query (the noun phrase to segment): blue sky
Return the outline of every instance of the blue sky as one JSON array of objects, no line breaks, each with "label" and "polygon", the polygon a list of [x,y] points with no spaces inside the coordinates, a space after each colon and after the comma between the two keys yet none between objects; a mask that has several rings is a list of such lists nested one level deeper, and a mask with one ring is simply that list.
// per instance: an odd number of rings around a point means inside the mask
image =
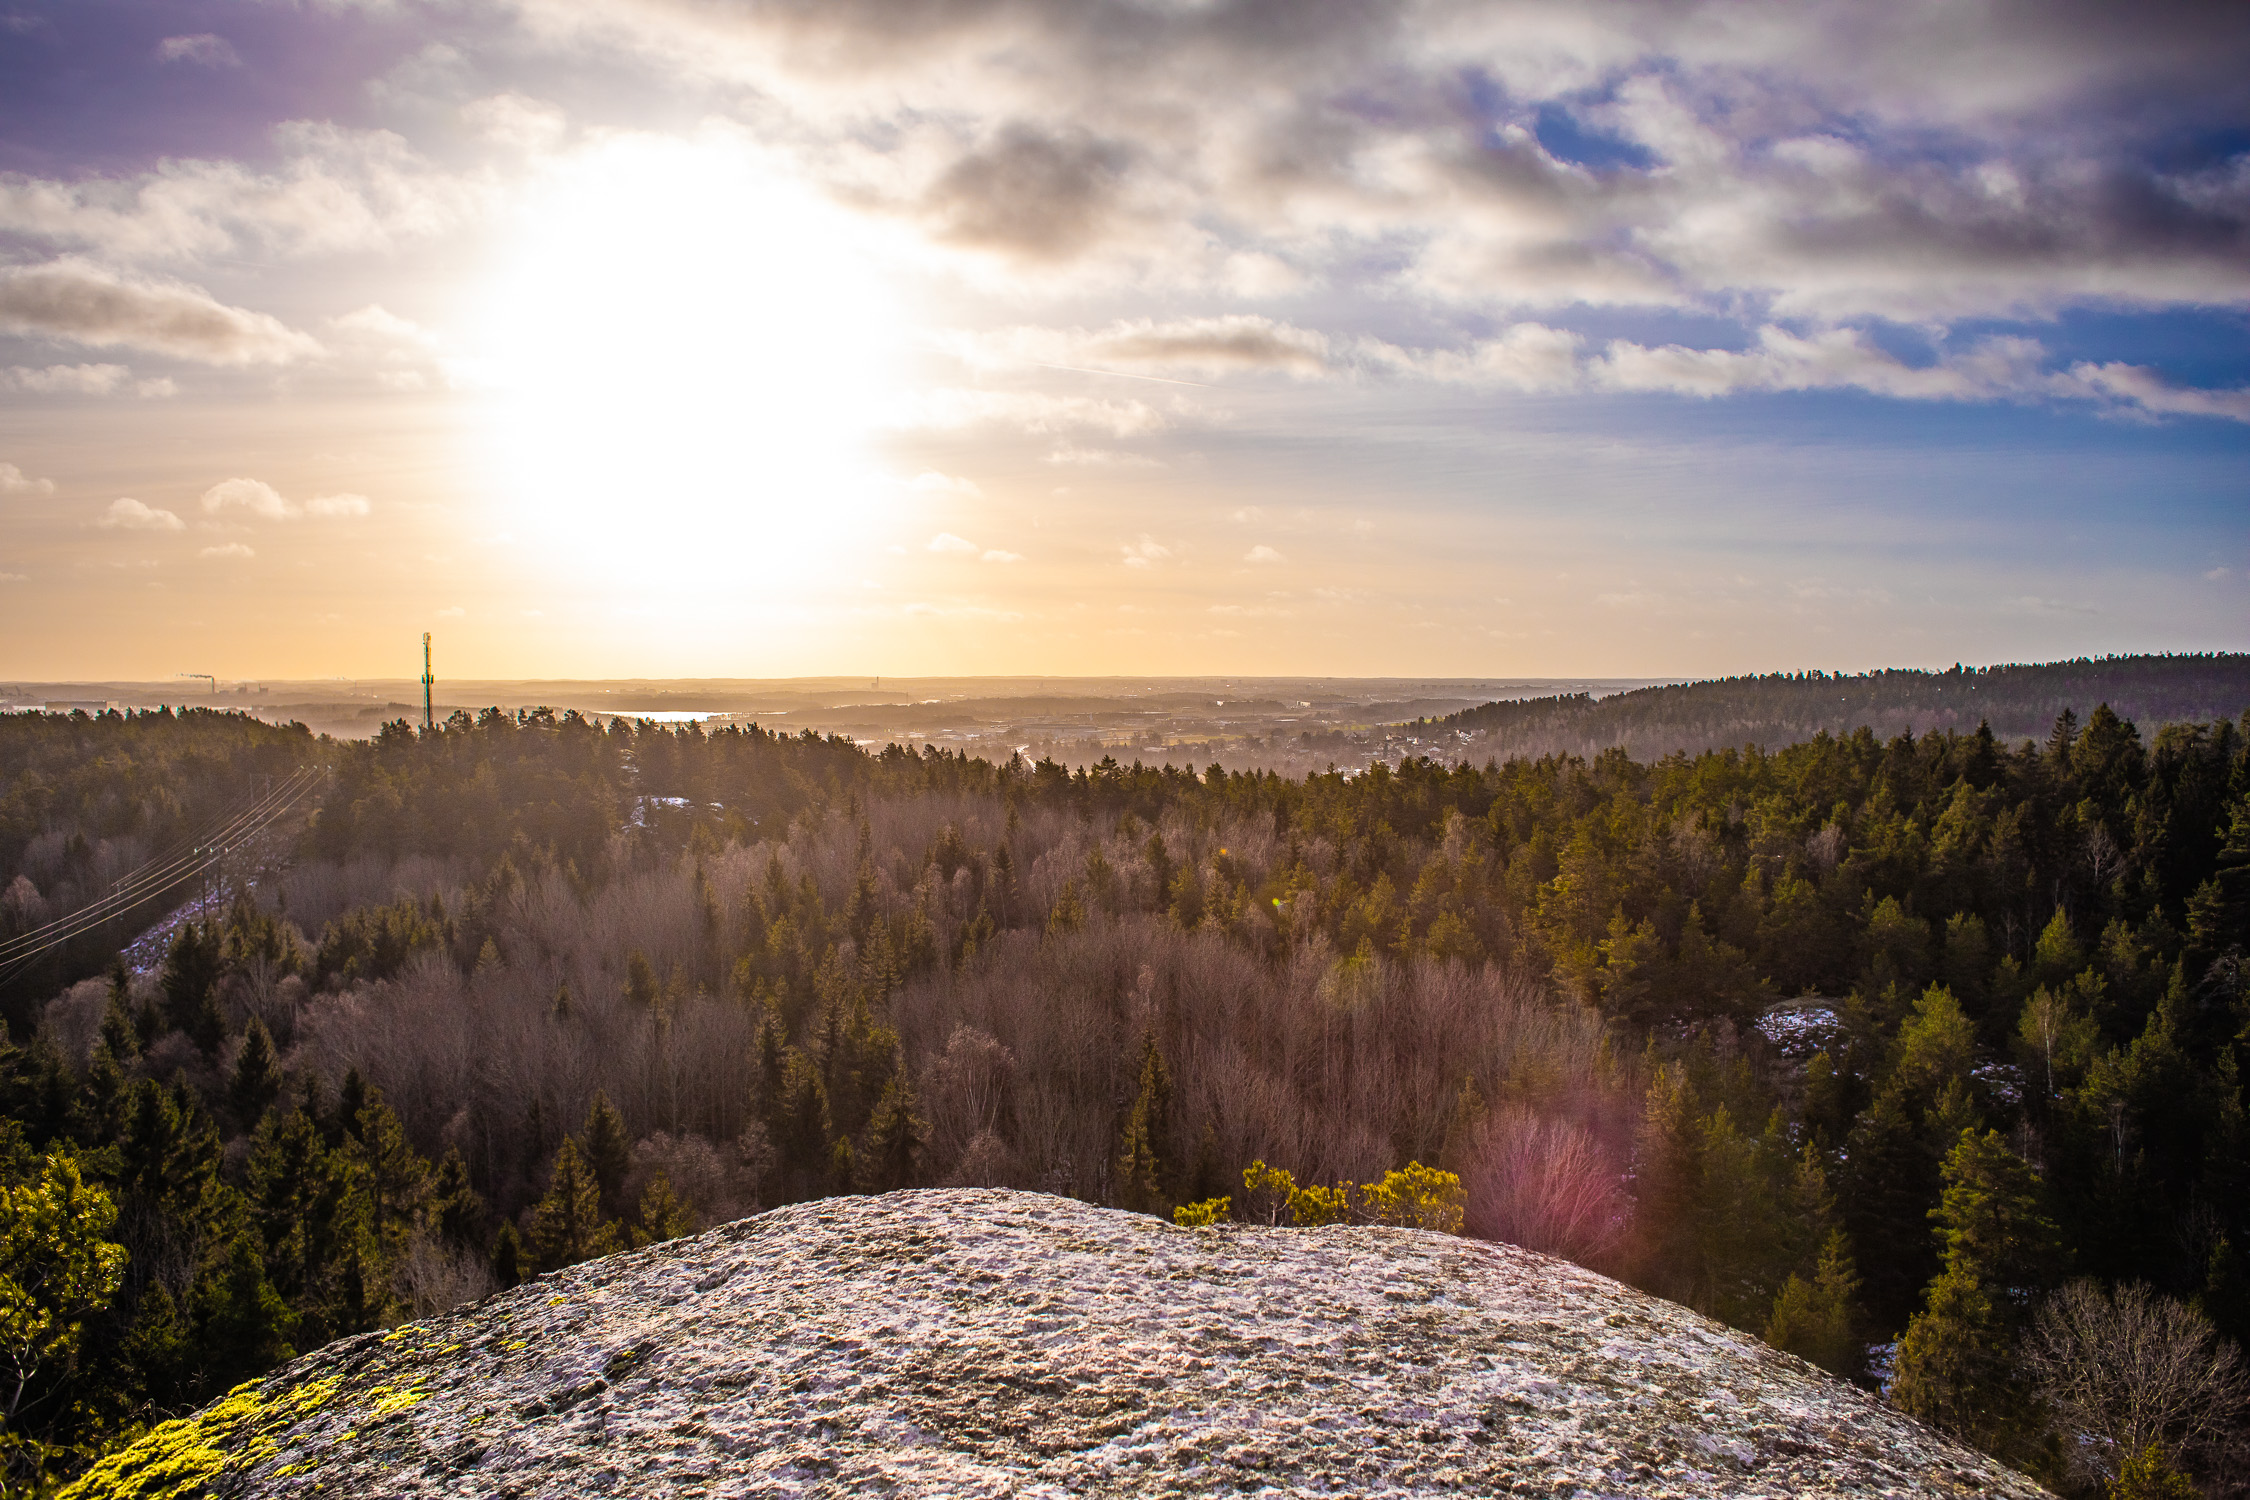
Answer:
[{"label": "blue sky", "polygon": [[496,675],[991,671],[1679,674],[2250,647],[2250,19],[2239,5],[1614,3],[1290,0],[0,0],[0,675],[360,676],[393,668],[423,628],[442,631],[461,670]]}]

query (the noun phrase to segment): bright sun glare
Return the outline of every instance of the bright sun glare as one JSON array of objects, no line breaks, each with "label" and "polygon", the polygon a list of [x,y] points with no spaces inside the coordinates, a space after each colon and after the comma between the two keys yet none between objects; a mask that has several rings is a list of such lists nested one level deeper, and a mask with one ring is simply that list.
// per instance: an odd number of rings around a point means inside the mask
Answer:
[{"label": "bright sun glare", "polygon": [[844,541],[876,524],[885,489],[869,451],[870,430],[893,387],[899,316],[851,218],[764,168],[735,141],[680,142],[630,136],[601,144],[559,169],[532,199],[518,243],[488,295],[485,347],[500,399],[489,436],[525,540],[538,539],[566,571],[594,573],[609,582],[732,583],[759,594],[786,593],[826,578]]}]

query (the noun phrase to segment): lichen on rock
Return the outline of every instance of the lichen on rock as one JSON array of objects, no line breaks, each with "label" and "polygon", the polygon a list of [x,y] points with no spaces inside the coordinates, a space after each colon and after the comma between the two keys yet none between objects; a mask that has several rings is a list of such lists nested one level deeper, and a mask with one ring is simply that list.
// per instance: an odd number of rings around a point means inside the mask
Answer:
[{"label": "lichen on rock", "polygon": [[72,1489],[73,1497],[532,1496],[1375,1494],[2040,1496],[2040,1488],[1809,1366],[1690,1312],[1556,1259],[1442,1234],[1387,1228],[1186,1227],[1032,1193],[961,1189],[820,1200],[576,1267],[433,1320],[333,1344],[114,1455]]}]

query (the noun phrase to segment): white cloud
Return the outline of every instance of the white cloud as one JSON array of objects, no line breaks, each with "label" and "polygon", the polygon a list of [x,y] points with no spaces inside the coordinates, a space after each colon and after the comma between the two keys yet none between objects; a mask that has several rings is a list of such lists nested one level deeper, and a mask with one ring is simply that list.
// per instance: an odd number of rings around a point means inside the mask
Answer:
[{"label": "white cloud", "polygon": [[0,328],[98,347],[125,346],[217,366],[287,363],[319,352],[319,344],[268,315],[223,304],[198,287],[174,280],[131,276],[74,257],[0,271]]},{"label": "white cloud", "polygon": [[532,152],[548,150],[559,144],[568,131],[567,115],[560,107],[513,92],[477,99],[460,107],[463,121],[486,140],[521,151]]},{"label": "white cloud", "polygon": [[1259,544],[1250,549],[1244,556],[1243,561],[1253,564],[1277,564],[1285,561],[1283,554],[1269,545]]},{"label": "white cloud", "polygon": [[981,498],[984,491],[973,481],[964,477],[950,476],[935,470],[925,470],[910,481],[909,488],[918,493],[956,495],[971,498]]},{"label": "white cloud", "polygon": [[1122,560],[1125,566],[1138,569],[1146,569],[1175,556],[1171,550],[1144,533],[1137,542],[1121,544]]},{"label": "white cloud", "polygon": [[14,463],[0,462],[0,496],[28,495],[45,496],[55,493],[52,480],[28,476]]},{"label": "white cloud", "polygon": [[982,554],[981,561],[988,563],[1014,563],[1024,561],[1024,555],[1000,549],[989,549]]},{"label": "white cloud", "polygon": [[201,497],[201,506],[208,514],[230,509],[242,509],[269,520],[294,519],[301,511],[270,485],[258,480],[238,477],[223,481],[209,488]]},{"label": "white cloud", "polygon": [[435,612],[438,619],[456,619],[465,618],[467,612],[464,606],[452,606],[439,609]]},{"label": "white cloud", "polygon": [[185,529],[185,522],[171,510],[152,508],[137,499],[127,497],[114,500],[95,524],[106,529],[119,529],[161,531],[180,531]]},{"label": "white cloud", "polygon": [[14,366],[0,373],[0,383],[7,388],[35,394],[109,395],[130,380],[131,372],[126,366],[111,364],[78,364],[74,365],[54,365],[41,368]]},{"label": "white cloud", "polygon": [[942,532],[929,539],[925,549],[932,552],[957,554],[966,553],[975,553],[980,550],[977,544],[950,532]]},{"label": "white cloud", "polygon": [[1140,401],[1051,395],[1042,392],[957,388],[928,391],[912,406],[906,424],[908,428],[950,430],[989,425],[1010,427],[1038,435],[1094,430],[1119,439],[1161,431],[1168,423],[1163,413]]},{"label": "white cloud", "polygon": [[157,45],[155,56],[162,62],[186,62],[212,68],[241,67],[242,60],[234,47],[224,38],[211,33],[166,37]]},{"label": "white cloud", "polygon": [[216,559],[249,559],[256,555],[251,547],[241,543],[228,543],[202,549],[200,555],[205,558]]},{"label": "white cloud", "polygon": [[267,257],[393,251],[472,222],[494,198],[496,182],[481,170],[456,174],[433,165],[412,152],[403,138],[388,131],[353,131],[322,123],[292,122],[273,131],[283,161],[278,170],[262,174],[234,161],[170,158],[141,175],[60,180],[0,173],[0,231],[54,247],[76,247],[113,262],[191,261],[255,251]]},{"label": "white cloud", "polygon": [[8,572],[0,572],[0,583],[20,583],[29,581],[29,575],[20,573]]},{"label": "white cloud", "polygon": [[366,496],[350,493],[319,496],[301,505],[287,498],[271,485],[253,478],[233,477],[210,487],[200,498],[203,511],[214,514],[232,510],[246,511],[265,520],[279,521],[294,520],[307,515],[324,518],[365,516],[371,511],[371,503]]}]

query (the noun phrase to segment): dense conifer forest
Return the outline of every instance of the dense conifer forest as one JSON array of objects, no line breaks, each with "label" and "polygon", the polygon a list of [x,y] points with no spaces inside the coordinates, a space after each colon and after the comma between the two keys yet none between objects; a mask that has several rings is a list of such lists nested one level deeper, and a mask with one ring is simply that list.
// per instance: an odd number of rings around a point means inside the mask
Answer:
[{"label": "dense conifer forest", "polygon": [[2250,1032],[2250,716],[2238,700],[2147,730],[2099,700],[2065,702],[2035,740],[1980,727],[1815,734],[1779,749],[1411,762],[1350,777],[973,759],[823,738],[492,712],[345,745],[205,714],[0,720],[0,852],[10,860],[6,940],[86,903],[97,882],[295,771],[320,769],[318,811],[290,826],[283,860],[177,933],[145,972],[73,948],[9,991],[0,1124],[0,1393],[11,1485],[63,1478],[111,1441],[327,1339],[432,1312],[549,1269],[791,1200],[920,1184],[1020,1185],[1192,1221],[1436,1223],[1566,1256],[1681,1301],[1855,1380],[2071,1493],[2235,1493],[2247,1483],[2238,1342],[2250,1333],[2250,1141],[2238,1066]]},{"label": "dense conifer forest", "polygon": [[1752,743],[1775,746],[1866,726],[1885,740],[1903,732],[1972,731],[1982,722],[2003,738],[2041,738],[2065,708],[2082,714],[2103,701],[2151,735],[2165,724],[2200,722],[2230,716],[2250,697],[2250,656],[2239,652],[2119,657],[1935,671],[1896,669],[1864,673],[1790,672],[1654,686],[1598,698],[1583,693],[1490,703],[1415,725],[1419,730],[1473,737],[1478,758],[1597,753],[1613,746],[1641,759]]}]

